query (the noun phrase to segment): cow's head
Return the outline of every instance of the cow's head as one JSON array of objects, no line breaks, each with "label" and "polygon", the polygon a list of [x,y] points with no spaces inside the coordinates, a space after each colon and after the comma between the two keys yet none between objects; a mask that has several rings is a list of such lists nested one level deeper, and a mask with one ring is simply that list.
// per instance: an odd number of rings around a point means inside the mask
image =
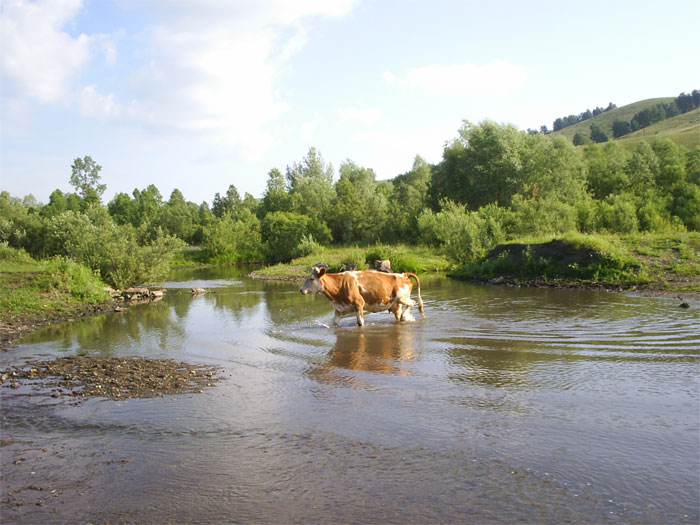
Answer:
[{"label": "cow's head", "polygon": [[321,278],[326,272],[326,268],[322,267],[314,266],[312,269],[312,273],[306,279],[300,289],[300,294],[313,294],[322,292],[323,286],[322,288]]}]

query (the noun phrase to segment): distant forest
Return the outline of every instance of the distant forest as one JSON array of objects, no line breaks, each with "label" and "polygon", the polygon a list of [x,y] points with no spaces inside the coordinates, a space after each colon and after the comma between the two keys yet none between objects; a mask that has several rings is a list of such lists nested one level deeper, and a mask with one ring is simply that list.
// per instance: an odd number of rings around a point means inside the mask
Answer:
[{"label": "distant forest", "polygon": [[348,160],[341,164],[337,174],[314,147],[303,158],[284,169],[270,169],[263,198],[240,194],[233,184],[213,196],[212,202],[192,203],[176,188],[166,199],[153,184],[118,195],[105,204],[101,199],[106,187],[100,180],[100,166],[89,156],[76,158],[69,173],[74,192],[53,191],[47,204],[38,203],[31,195],[21,198],[0,191],[0,241],[39,257],[66,256],[97,270],[105,281],[117,287],[156,280],[166,274],[170,258],[188,245],[200,247],[197,252],[206,262],[284,261],[314,252],[321,245],[337,244],[366,246],[381,242],[429,245],[458,264],[472,261],[500,242],[526,237],[547,236],[573,231],[588,233],[682,232],[700,230],[700,145],[689,149],[666,139],[640,143],[630,152],[614,141],[577,148],[565,137],[519,131],[515,126],[488,121],[475,124],[465,121],[455,138],[445,145],[442,161],[432,166],[417,155],[411,170],[390,180],[377,181],[373,170]]}]

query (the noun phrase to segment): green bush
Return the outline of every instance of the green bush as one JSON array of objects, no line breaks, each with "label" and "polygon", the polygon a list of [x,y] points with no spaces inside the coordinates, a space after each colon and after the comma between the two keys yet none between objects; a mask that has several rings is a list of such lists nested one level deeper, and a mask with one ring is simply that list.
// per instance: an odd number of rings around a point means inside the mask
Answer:
[{"label": "green bush", "polygon": [[249,209],[242,209],[235,217],[229,214],[215,220],[204,228],[203,237],[203,248],[209,261],[219,263],[229,263],[258,260],[262,259],[262,243],[259,220]]},{"label": "green bush", "polygon": [[314,243],[324,244],[331,241],[330,229],[319,219],[313,219],[308,216],[295,213],[278,211],[267,214],[264,218],[261,227],[262,238],[265,243],[267,258],[274,261],[287,261],[300,256],[313,245],[308,243],[310,237]]},{"label": "green bush", "polygon": [[629,195],[621,194],[610,195],[603,201],[599,203],[599,226],[606,231],[613,233],[633,233],[638,231],[637,209],[633,197]]},{"label": "green bush", "polygon": [[90,269],[98,271],[104,281],[114,287],[122,289],[136,284],[162,282],[169,272],[170,260],[176,251],[181,249],[186,245],[181,240],[165,234],[160,228],[147,231],[145,227],[137,229],[129,224],[119,226],[105,213],[95,209],[91,217],[86,214],[68,211],[48,219],[46,230],[46,244],[48,255],[61,255],[85,265]]},{"label": "green bush", "polygon": [[86,302],[95,303],[109,299],[108,293],[104,289],[104,284],[96,274],[84,265],[78,264],[67,259],[58,257],[51,260],[49,264],[48,269],[52,272],[52,276],[56,287],[67,290],[70,294]]},{"label": "green bush", "polygon": [[442,210],[436,214],[429,210],[424,210],[418,218],[418,227],[421,240],[428,245],[441,247],[448,258],[459,264],[467,263],[482,255],[485,251],[504,239],[504,234],[499,220],[498,207],[483,207],[484,212],[468,212],[465,206],[448,201],[444,201]]},{"label": "green bush", "polygon": [[512,225],[508,232],[517,236],[530,235],[536,236],[560,233],[576,229],[578,216],[577,210],[574,206],[561,201],[552,196],[540,199],[526,199],[519,195],[515,195],[512,200],[513,213],[512,218]]}]

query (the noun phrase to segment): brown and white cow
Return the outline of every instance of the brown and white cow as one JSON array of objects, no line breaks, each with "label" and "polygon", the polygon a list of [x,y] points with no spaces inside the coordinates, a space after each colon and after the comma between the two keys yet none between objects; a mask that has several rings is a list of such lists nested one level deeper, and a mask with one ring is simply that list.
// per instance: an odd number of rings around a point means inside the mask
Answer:
[{"label": "brown and white cow", "polygon": [[364,311],[370,312],[391,311],[395,316],[397,321],[413,320],[410,310],[416,303],[410,298],[412,285],[411,278],[415,279],[418,293],[418,304],[421,315],[425,317],[422,299],[420,293],[420,282],[414,273],[384,273],[373,270],[351,271],[340,273],[328,273],[325,268],[314,267],[299,290],[303,294],[323,293],[331,302],[335,310],[333,323],[336,327],[340,318],[344,315],[355,313],[359,327],[364,324]]}]

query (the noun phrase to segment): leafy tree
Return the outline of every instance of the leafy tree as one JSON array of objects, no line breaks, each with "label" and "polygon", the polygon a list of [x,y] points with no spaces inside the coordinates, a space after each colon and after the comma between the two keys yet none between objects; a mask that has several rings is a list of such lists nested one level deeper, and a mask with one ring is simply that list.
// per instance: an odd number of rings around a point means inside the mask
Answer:
[{"label": "leafy tree", "polygon": [[233,184],[231,184],[226,193],[225,197],[221,197],[218,191],[215,195],[212,206],[212,212],[215,216],[220,218],[227,214],[234,214],[238,212],[242,205],[242,202],[239,193]]},{"label": "leafy tree", "polygon": [[156,226],[160,223],[163,204],[162,196],[155,185],[150,184],[143,190],[134,189],[133,193],[135,210],[135,221],[134,226],[145,226],[149,231],[153,231]]},{"label": "leafy tree", "polygon": [[588,187],[593,197],[600,200],[605,198],[609,195],[620,192],[629,186],[629,178],[625,170],[626,165],[629,155],[617,142],[611,142],[602,147],[597,144],[591,144],[584,150],[588,166]]},{"label": "leafy tree", "polygon": [[644,191],[653,187],[655,183],[655,179],[659,169],[658,160],[652,148],[646,141],[642,141],[636,146],[635,150],[625,165],[624,169],[628,176],[633,190],[637,195],[644,193]]},{"label": "leafy tree", "polygon": [[311,217],[295,213],[277,211],[267,214],[262,221],[261,228],[262,238],[265,243],[268,259],[276,261],[288,261],[301,255],[300,244],[311,236],[321,242],[327,242],[330,238],[330,233],[324,223],[315,222]]},{"label": "leafy tree", "polygon": [[258,212],[263,216],[268,213],[280,211],[287,212],[291,210],[291,198],[286,189],[284,177],[278,169],[274,168],[269,172],[266,190],[263,197],[261,205]]},{"label": "leafy tree", "polygon": [[687,182],[677,182],[672,189],[672,194],[673,198],[671,211],[673,215],[678,217],[689,230],[700,230],[700,186]]},{"label": "leafy tree", "polygon": [[658,170],[656,174],[656,183],[658,187],[668,192],[674,184],[685,181],[685,169],[686,161],[682,149],[675,143],[669,139],[657,139],[652,144],[652,149],[658,160]]},{"label": "leafy tree", "polygon": [[331,165],[325,163],[319,152],[312,147],[305,158],[299,163],[293,163],[291,167],[287,167],[286,177],[291,201],[291,208],[294,212],[314,217],[325,217],[330,207],[335,194],[333,183],[333,169]]},{"label": "leafy tree", "polygon": [[582,153],[563,137],[548,137],[539,135],[526,137],[520,154],[521,164],[519,175],[518,193],[529,199],[540,199],[552,197],[557,200],[572,204],[586,193],[586,169]]},{"label": "leafy tree", "polygon": [[174,189],[171,193],[169,200],[163,206],[160,219],[160,226],[168,233],[181,239],[182,240],[191,244],[198,225],[196,216],[197,208],[189,206],[180,190]]},{"label": "leafy tree", "polygon": [[118,225],[131,224],[135,226],[139,226],[139,220],[138,213],[135,201],[126,193],[117,193],[108,204],[107,207],[109,213]]},{"label": "leafy tree", "polygon": [[608,140],[607,134],[601,129],[599,125],[595,124],[591,124],[590,129],[590,137],[593,142],[598,143],[607,142]]},{"label": "leafy tree", "polygon": [[83,198],[90,195],[90,190],[96,194],[99,199],[106,189],[106,184],[99,184],[100,177],[99,173],[102,167],[95,162],[90,156],[86,156],[82,159],[76,158],[71,168],[72,172],[70,179],[70,183]]},{"label": "leafy tree", "polygon": [[428,204],[428,194],[432,173],[431,167],[421,156],[416,156],[411,171],[396,177],[393,181],[392,189],[389,200],[389,214],[390,220],[387,225],[390,229],[390,234],[394,240],[413,241],[417,230],[417,218],[420,213]]},{"label": "leafy tree", "polygon": [[590,143],[590,139],[578,131],[573,137],[573,145],[576,146],[584,145],[585,144]]},{"label": "leafy tree", "polygon": [[328,221],[335,240],[344,243],[358,242],[365,243],[378,241],[386,220],[387,206],[386,198],[376,190],[375,174],[372,170],[360,167],[349,160],[340,165],[340,178],[335,186],[335,196],[333,200]]},{"label": "leafy tree", "polygon": [[55,189],[51,194],[49,198],[49,203],[41,208],[40,212],[39,212],[42,217],[49,217],[54,216],[66,211],[68,205],[65,196],[59,189]]},{"label": "leafy tree", "polygon": [[632,130],[630,123],[626,121],[622,120],[614,120],[612,128],[614,138],[618,138],[625,135],[630,133]]},{"label": "leafy tree", "polygon": [[686,157],[686,179],[687,181],[700,186],[700,145],[697,146],[689,151]]},{"label": "leafy tree", "polygon": [[249,210],[245,209],[239,213],[238,218],[228,213],[221,218],[215,220],[204,228],[203,237],[203,247],[213,259],[219,262],[235,262],[241,260],[253,260],[262,258],[261,245],[260,220]]},{"label": "leafy tree", "polygon": [[519,173],[522,167],[521,154],[526,134],[511,125],[502,125],[488,120],[476,125],[465,121],[459,132],[459,137],[447,145],[443,152],[443,161],[435,173],[431,196],[433,203],[443,198],[449,198],[475,209],[492,202],[502,206],[508,206],[512,195],[517,191],[520,178]]}]

